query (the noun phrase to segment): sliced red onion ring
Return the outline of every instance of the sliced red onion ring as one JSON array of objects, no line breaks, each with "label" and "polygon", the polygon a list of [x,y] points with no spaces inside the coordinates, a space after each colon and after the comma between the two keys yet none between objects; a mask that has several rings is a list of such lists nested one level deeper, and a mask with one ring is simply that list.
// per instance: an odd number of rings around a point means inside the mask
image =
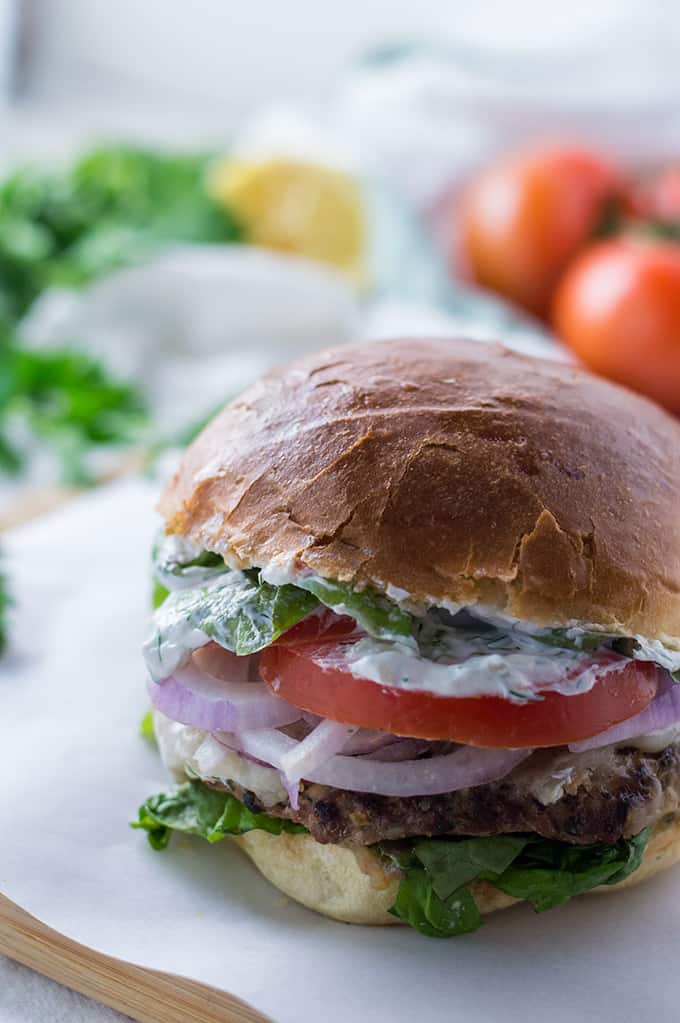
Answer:
[{"label": "sliced red onion ring", "polygon": [[653,732],[666,729],[680,722],[680,684],[673,683],[668,674],[663,671],[656,697],[642,712],[624,721],[597,735],[569,746],[570,751],[578,753],[617,743]]},{"label": "sliced red onion ring", "polygon": [[404,743],[405,739],[393,734],[366,728],[359,728],[343,747],[341,751],[344,755],[367,755],[391,745]]},{"label": "sliced red onion ring", "polygon": [[[383,762],[367,758],[337,755],[305,773],[305,780],[353,791],[392,796],[411,796],[440,794],[487,783],[503,777],[531,754],[532,750],[497,750],[463,746],[451,753],[426,759],[397,762]],[[241,732],[238,736],[224,737],[225,744],[240,747],[241,751],[271,765],[280,771],[285,782],[282,765],[284,756],[295,748],[297,741],[274,728]]]},{"label": "sliced red onion ring", "polygon": [[300,718],[300,710],[272,694],[264,683],[242,682],[229,682],[217,679],[191,666],[158,683],[149,682],[148,689],[152,705],[172,720],[208,731],[238,732],[244,729],[271,728],[292,723]]},{"label": "sliced red onion ring", "polygon": [[502,778],[529,755],[531,750],[500,750],[463,747],[452,753],[427,759],[391,763],[357,758],[336,757],[315,771],[310,780],[340,788],[390,796],[435,795],[484,784]]},{"label": "sliced red onion ring", "polygon": [[432,745],[431,741],[412,738],[397,739],[397,740],[366,755],[365,759],[394,763],[414,759],[426,752]]},{"label": "sliced red onion ring", "polygon": [[357,731],[357,726],[346,725],[327,719],[322,721],[301,741],[280,757],[280,769],[290,781],[296,782],[342,750],[351,736]]}]

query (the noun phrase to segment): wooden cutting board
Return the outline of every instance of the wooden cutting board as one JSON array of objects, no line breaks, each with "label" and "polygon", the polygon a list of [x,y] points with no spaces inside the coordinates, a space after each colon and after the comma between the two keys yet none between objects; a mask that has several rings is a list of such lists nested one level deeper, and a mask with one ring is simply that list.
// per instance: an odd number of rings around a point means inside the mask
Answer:
[{"label": "wooden cutting board", "polygon": [[142,1023],[269,1023],[265,1017],[234,996],[215,988],[169,974],[141,968],[97,952],[67,938],[41,923],[0,894],[0,952],[60,983],[119,1011]]}]

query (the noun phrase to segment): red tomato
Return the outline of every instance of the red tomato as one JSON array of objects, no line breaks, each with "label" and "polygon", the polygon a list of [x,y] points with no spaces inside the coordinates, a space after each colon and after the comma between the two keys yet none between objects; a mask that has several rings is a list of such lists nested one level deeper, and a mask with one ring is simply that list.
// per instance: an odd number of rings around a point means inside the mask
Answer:
[{"label": "red tomato", "polygon": [[600,155],[577,147],[545,147],[520,153],[491,166],[472,184],[462,202],[461,240],[463,256],[474,279],[482,285],[496,291],[537,315],[547,315],[551,297],[560,275],[569,261],[593,234],[612,200],[624,194],[623,178],[618,168]]},{"label": "red tomato", "polygon": [[[290,645],[279,642],[260,655],[260,673],[265,682],[282,698],[310,712],[338,721],[407,736],[447,740],[478,746],[498,748],[523,748],[561,745],[590,737],[643,710],[653,700],[657,687],[657,670],[654,665],[622,660],[620,666],[603,674],[589,692],[576,696],[546,693],[541,700],[518,704],[497,697],[451,698],[383,686],[328,665],[328,660],[342,661],[342,644],[335,639],[329,643],[320,643],[316,626],[308,644],[301,640],[302,631],[299,625],[297,641]],[[611,655],[603,654],[593,660],[611,664]]]},{"label": "red tomato", "polygon": [[680,414],[680,246],[673,243],[644,241],[628,238],[598,244],[578,259],[566,274],[556,294],[553,309],[554,324],[558,334],[592,370],[630,387],[652,398],[672,411]]}]

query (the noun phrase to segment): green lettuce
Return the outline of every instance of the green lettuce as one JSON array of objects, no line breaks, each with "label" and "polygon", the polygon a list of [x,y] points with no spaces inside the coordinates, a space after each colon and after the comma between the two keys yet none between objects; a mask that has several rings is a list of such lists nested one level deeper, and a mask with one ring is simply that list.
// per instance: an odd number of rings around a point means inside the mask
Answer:
[{"label": "green lettuce", "polygon": [[138,820],[132,823],[132,827],[147,830],[149,843],[156,850],[166,849],[173,831],[200,836],[211,843],[219,842],[229,835],[240,835],[253,830],[261,830],[277,835],[284,833],[303,833],[307,830],[301,825],[288,820],[275,818],[262,813],[253,813],[242,803],[229,793],[212,789],[200,781],[192,780],[177,786],[168,792],[155,795],[146,800],[139,809]]},{"label": "green lettuce", "polygon": [[154,578],[152,585],[151,606],[155,610],[162,605],[169,594],[169,590]]},{"label": "green lettuce", "polygon": [[581,631],[573,629],[554,629],[541,632],[531,633],[532,638],[541,643],[564,649],[570,649],[588,652],[592,652],[605,645],[609,645],[620,654],[629,657],[633,657],[638,645],[635,639],[620,636],[612,633],[591,631]]},{"label": "green lettuce", "polygon": [[238,655],[252,654],[272,644],[279,636],[305,617],[319,604],[313,595],[290,585],[274,586],[259,581],[256,573],[227,572],[211,584],[198,588],[180,590],[169,594],[154,613],[154,632],[145,645],[147,660],[160,677],[174,670],[188,652],[203,644],[202,635]]},{"label": "green lettuce", "polygon": [[298,586],[311,593],[323,604],[339,614],[350,615],[370,635],[376,638],[389,640],[411,637],[413,632],[413,621],[411,615],[373,589],[354,590],[347,584],[326,580],[316,576],[298,579]]},{"label": "green lettuce", "polygon": [[576,846],[531,835],[503,835],[485,838],[455,839],[424,839],[408,845],[381,845],[380,853],[400,868],[403,876],[391,913],[407,922],[421,933],[435,937],[451,937],[476,930],[483,921],[468,884],[475,880],[487,881],[509,896],[528,901],[537,913],[561,905],[569,899],[601,885],[611,885],[622,881],[639,867],[649,836],[648,827],[634,837],[611,844],[600,843],[586,846]]}]

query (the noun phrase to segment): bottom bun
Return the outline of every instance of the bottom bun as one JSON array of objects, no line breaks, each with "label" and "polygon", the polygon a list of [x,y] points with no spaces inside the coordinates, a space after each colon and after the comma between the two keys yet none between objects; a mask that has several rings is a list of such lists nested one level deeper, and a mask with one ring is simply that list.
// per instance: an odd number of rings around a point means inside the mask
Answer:
[{"label": "bottom bun", "polygon": [[[277,836],[261,831],[251,831],[234,840],[272,884],[294,900],[315,911],[342,922],[369,925],[399,924],[403,922],[388,913],[395,900],[400,876],[385,869],[377,855],[367,848],[352,849],[335,845],[320,844],[307,834],[285,834]],[[655,825],[639,869],[619,884],[594,888],[594,893],[604,893],[622,889],[646,880],[680,860],[680,818],[673,817]],[[506,908],[519,901],[501,892],[486,882],[472,882],[470,887],[482,915]]]}]

